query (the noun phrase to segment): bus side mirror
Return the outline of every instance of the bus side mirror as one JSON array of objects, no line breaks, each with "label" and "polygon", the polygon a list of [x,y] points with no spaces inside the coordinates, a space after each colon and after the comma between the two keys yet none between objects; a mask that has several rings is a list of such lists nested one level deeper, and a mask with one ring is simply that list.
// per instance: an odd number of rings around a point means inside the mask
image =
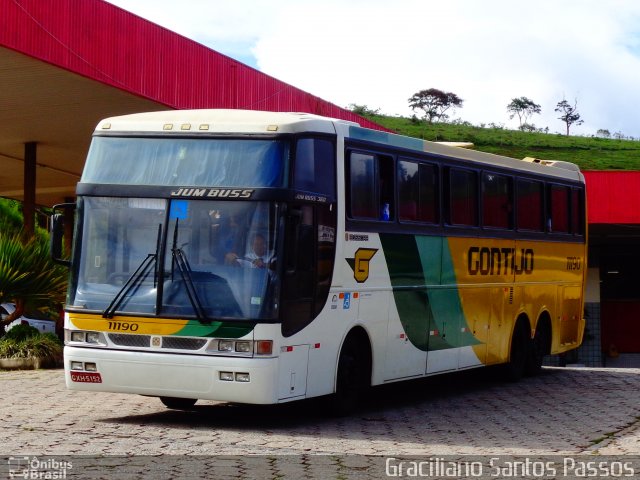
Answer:
[{"label": "bus side mirror", "polygon": [[70,266],[70,260],[63,258],[63,239],[65,228],[65,216],[61,213],[56,213],[56,210],[63,208],[68,208],[72,207],[75,208],[75,204],[60,204],[54,206],[50,222],[50,254],[53,261],[66,266]]}]

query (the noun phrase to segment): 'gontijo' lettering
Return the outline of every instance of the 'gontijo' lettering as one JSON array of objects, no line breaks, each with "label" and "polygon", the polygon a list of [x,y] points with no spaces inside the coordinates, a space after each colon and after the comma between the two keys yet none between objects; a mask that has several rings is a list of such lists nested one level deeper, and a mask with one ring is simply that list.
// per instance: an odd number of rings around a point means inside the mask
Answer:
[{"label": "'gontijo' lettering", "polygon": [[534,253],[533,249],[523,249],[488,247],[470,247],[468,251],[468,273],[471,275],[481,275],[532,274],[534,267]]}]

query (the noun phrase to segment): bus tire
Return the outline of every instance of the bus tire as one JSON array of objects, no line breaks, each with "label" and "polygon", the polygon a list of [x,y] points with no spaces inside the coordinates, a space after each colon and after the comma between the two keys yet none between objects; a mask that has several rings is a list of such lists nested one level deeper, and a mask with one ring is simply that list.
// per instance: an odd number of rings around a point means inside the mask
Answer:
[{"label": "bus tire", "polygon": [[527,320],[523,317],[519,317],[515,326],[511,341],[509,361],[504,366],[504,375],[507,380],[513,382],[517,381],[523,377],[526,371],[527,365],[530,355],[530,332]]},{"label": "bus tire", "polygon": [[551,333],[549,323],[546,318],[539,320],[533,340],[531,342],[529,356],[527,363],[526,374],[533,376],[539,374],[542,368],[544,356],[550,353]]},{"label": "bus tire", "polygon": [[353,333],[348,336],[342,347],[338,362],[335,392],[330,398],[330,410],[333,415],[342,416],[352,413],[356,408],[366,389],[370,387],[371,369],[371,353],[368,341],[363,331],[361,335]]},{"label": "bus tire", "polygon": [[194,406],[198,399],[183,398],[175,397],[159,397],[161,402],[168,408],[172,409],[183,410],[189,410]]}]

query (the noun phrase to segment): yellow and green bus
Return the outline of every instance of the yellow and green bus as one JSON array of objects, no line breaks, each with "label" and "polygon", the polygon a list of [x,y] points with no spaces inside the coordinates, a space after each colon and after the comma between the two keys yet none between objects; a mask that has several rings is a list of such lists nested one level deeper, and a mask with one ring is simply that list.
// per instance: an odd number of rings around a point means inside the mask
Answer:
[{"label": "yellow and green bus", "polygon": [[[78,190],[69,293],[65,310],[65,376],[69,389],[133,393],[159,397],[169,408],[189,408],[199,399],[266,404],[330,395],[338,409],[351,409],[364,389],[371,386],[499,363],[511,379],[540,371],[544,355],[562,353],[580,346],[583,332],[583,294],[586,266],[585,188],[583,175],[574,164],[531,159],[519,160],[362,128],[354,123],[307,114],[228,110],[196,110],[145,113],[105,119],[97,125]],[[54,247],[60,243],[60,215],[54,216]]]}]

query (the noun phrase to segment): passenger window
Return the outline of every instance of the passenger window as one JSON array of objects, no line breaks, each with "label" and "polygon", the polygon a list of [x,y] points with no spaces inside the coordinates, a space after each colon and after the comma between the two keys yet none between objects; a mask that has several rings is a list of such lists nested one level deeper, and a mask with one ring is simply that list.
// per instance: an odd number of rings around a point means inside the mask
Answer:
[{"label": "passenger window", "polygon": [[398,212],[401,221],[416,221],[428,223],[438,223],[439,219],[438,210],[438,179],[436,166],[403,160],[398,162],[398,181],[399,199]]},{"label": "passenger window", "polygon": [[511,178],[506,176],[485,172],[482,176],[482,194],[483,226],[488,227],[507,229],[512,228],[512,182]]},{"label": "passenger window", "polygon": [[368,218],[372,219],[377,218],[376,197],[375,164],[375,157],[372,155],[357,153],[352,153],[350,157],[350,172],[351,216],[355,218]]},{"label": "passenger window", "polygon": [[349,172],[350,214],[352,218],[391,221],[395,216],[394,195],[393,157],[363,153],[351,152],[349,160]]},{"label": "passenger window", "polygon": [[525,180],[518,180],[517,184],[518,188],[517,195],[517,226],[519,230],[524,230],[541,232],[544,228],[543,213],[543,184],[540,182]]},{"label": "passenger window", "polygon": [[583,195],[583,191],[579,189],[572,189],[571,215],[572,229],[572,233],[579,235],[583,235],[584,231],[584,222],[583,218],[584,212]]},{"label": "passenger window", "polygon": [[478,196],[477,173],[473,171],[450,168],[449,183],[450,192],[449,201],[450,223],[454,225],[471,226],[478,226]]},{"label": "passenger window", "polygon": [[549,226],[548,231],[555,233],[569,233],[569,188],[567,187],[556,185],[551,185],[550,190],[550,207]]}]

